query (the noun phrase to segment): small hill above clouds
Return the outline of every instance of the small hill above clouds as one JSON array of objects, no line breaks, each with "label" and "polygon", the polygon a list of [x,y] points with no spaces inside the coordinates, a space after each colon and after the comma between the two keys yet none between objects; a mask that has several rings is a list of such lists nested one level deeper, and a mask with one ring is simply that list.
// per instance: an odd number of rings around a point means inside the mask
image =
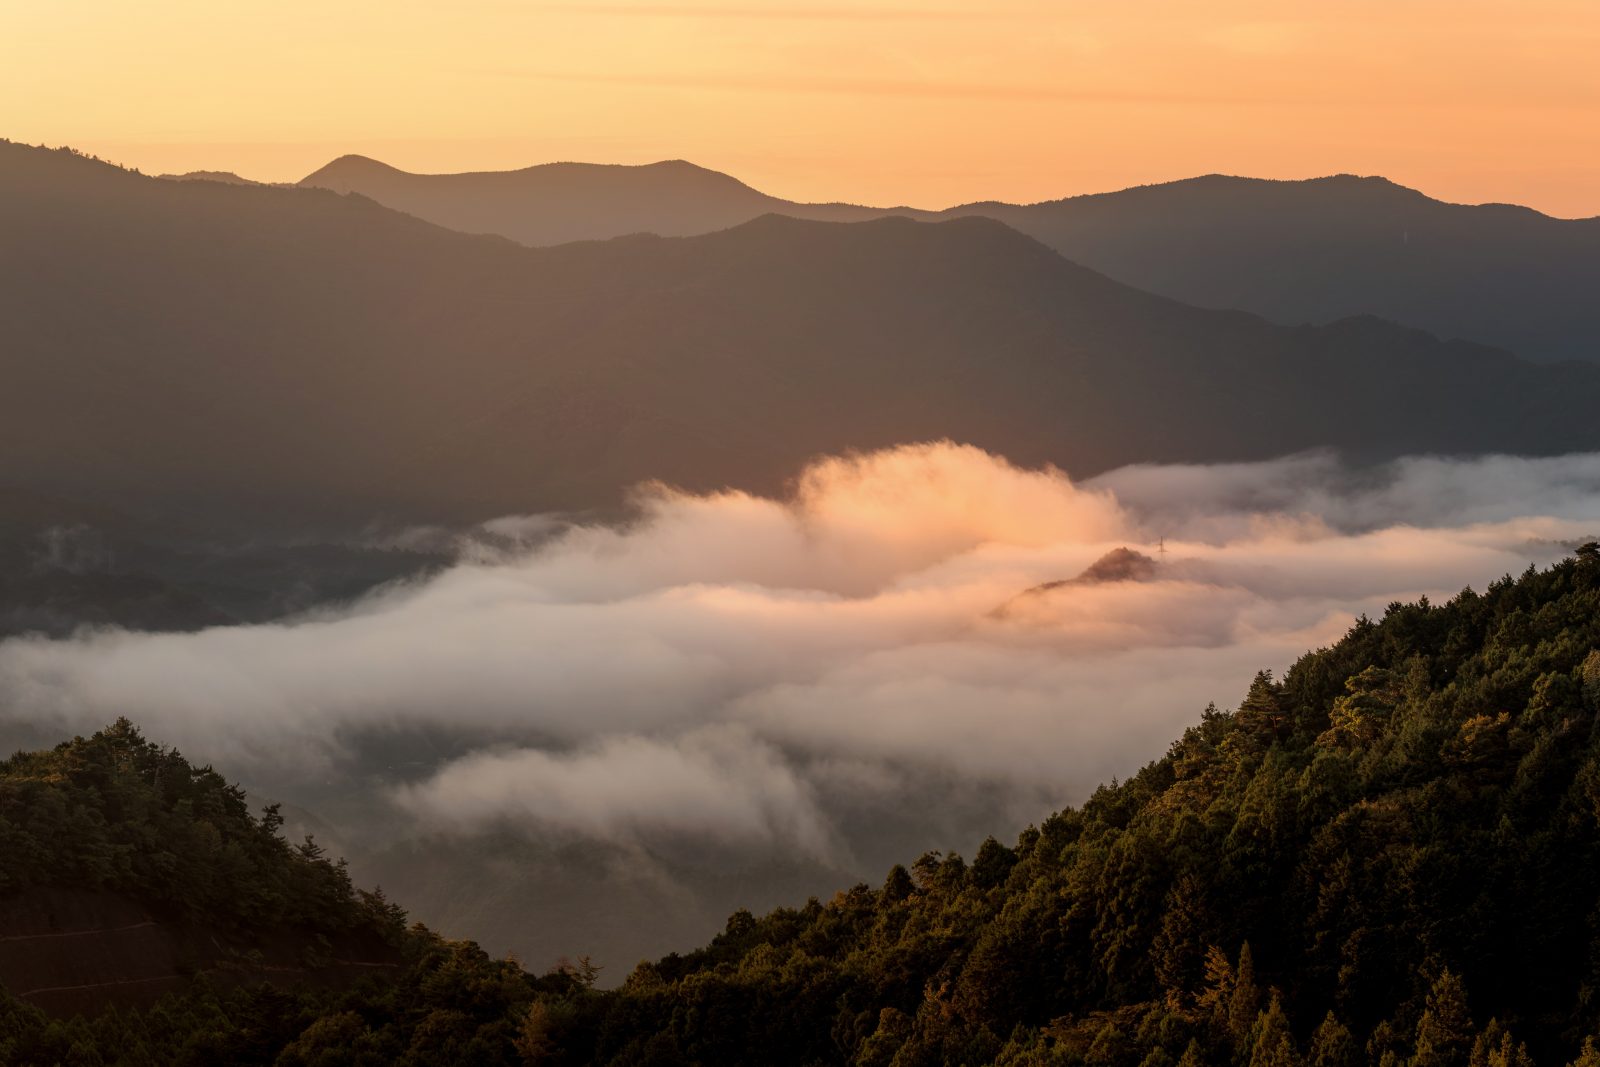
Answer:
[{"label": "small hill above clouds", "polygon": [[514,171],[449,174],[412,174],[357,154],[337,159],[300,181],[301,185],[364,195],[392,208],[465,233],[495,233],[521,243],[538,246],[646,232],[668,237],[695,234],[728,228],[774,210],[842,221],[881,213],[842,205],[797,205],[765,195],[727,175],[678,160],[635,166],[556,162]]},{"label": "small hill above clouds", "polygon": [[933,225],[895,217],[846,226],[770,215],[694,239],[639,237],[538,249],[454,233],[360,199],[320,190],[159,181],[67,154],[7,145],[0,150],[0,319],[8,323],[0,370],[14,387],[0,393],[0,481],[100,504],[278,526],[479,518],[540,510],[615,507],[625,487],[653,477],[694,489],[778,490],[811,455],[949,437],[1028,463],[1055,462],[1080,477],[1132,461],[1244,460],[1329,445],[1369,459],[1408,453],[1543,453],[1600,448],[1600,367],[1530,367],[1507,354],[1369,320],[1287,329],[1238,312],[1202,311],[1110,281],[992,219],[960,218]]},{"label": "small hill above clouds", "polygon": [[1217,175],[1027,205],[983,201],[938,212],[794,203],[764,194],[724,174],[679,161],[636,167],[559,163],[507,172],[445,175],[409,174],[365,157],[346,156],[303,180],[302,184],[360,193],[396,209],[463,232],[499,234],[525,244],[543,245],[645,232],[677,237],[727,228],[770,212],[812,219],[850,222],[891,213],[927,220],[973,215],[995,217],[1073,260],[1139,288],[1201,306],[1243,309],[1292,326],[1370,313],[1451,337],[1497,345],[1534,360],[1600,360],[1600,304],[1589,297],[1600,288],[1600,219],[1562,220],[1510,205],[1447,204],[1382,178],[1345,175],[1299,181],[1273,181]]},{"label": "small hill above clouds", "polygon": [[1047,581],[1023,590],[992,610],[989,617],[1023,623],[1034,621],[1048,612],[1048,601],[1053,594],[1082,587],[1125,582],[1149,582],[1164,578],[1187,578],[1192,576],[1193,568],[1185,566],[1173,572],[1167,564],[1139,551],[1124,546],[1111,550],[1093,562],[1075,577]]}]

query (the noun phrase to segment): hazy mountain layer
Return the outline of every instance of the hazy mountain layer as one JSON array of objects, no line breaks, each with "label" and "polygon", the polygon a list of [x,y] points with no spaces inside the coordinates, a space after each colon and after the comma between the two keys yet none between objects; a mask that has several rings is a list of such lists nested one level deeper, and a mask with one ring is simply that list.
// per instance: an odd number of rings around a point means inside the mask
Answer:
[{"label": "hazy mountain layer", "polygon": [[6,144],[0,152],[0,311],[9,337],[0,355],[0,480],[85,500],[254,525],[485,517],[509,512],[614,506],[622,487],[653,477],[695,488],[776,486],[812,454],[947,437],[1083,475],[1132,461],[1249,459],[1331,444],[1363,458],[1422,452],[1559,452],[1600,446],[1600,368],[1539,368],[1503,353],[1361,318],[1319,329],[1278,327],[1243,313],[1198,310],[1109,281],[994,221],[972,218],[931,225],[894,218],[847,226],[766,216],[731,230],[686,240],[643,237],[541,249],[452,233],[363,200],[318,191],[155,180],[69,154]]},{"label": "hazy mountain layer", "polygon": [[173,525],[141,522],[119,513],[46,496],[0,487],[0,639],[21,634],[64,636],[82,627],[118,627],[134,630],[179,631],[288,616],[328,602],[351,600],[385,582],[422,573],[443,563],[449,557],[420,545],[281,543],[257,539],[220,543]]},{"label": "hazy mountain layer", "polygon": [[1215,176],[1031,205],[975,204],[943,214],[986,214],[1028,233],[1068,257],[1133,285],[1202,306],[1241,308],[1284,323],[1325,322],[1355,314],[1373,314],[1453,337],[1495,345],[1535,360],[1600,359],[1600,260],[1600,219],[1562,220],[1512,205],[1447,204],[1381,178],[1343,175],[1306,181],[1273,181]]},{"label": "hazy mountain layer", "polygon": [[732,226],[770,212],[805,218],[850,221],[889,213],[929,219],[974,215],[996,218],[1048,245],[1068,258],[1140,288],[1202,306],[1244,309],[1290,325],[1372,313],[1437,333],[1504,347],[1534,360],[1600,359],[1600,231],[1600,219],[1560,220],[1515,205],[1449,205],[1380,178],[1345,175],[1304,181],[1268,181],[1219,175],[1028,205],[982,202],[936,212],[793,203],[759,193],[729,176],[676,161],[637,167],[555,164],[511,172],[446,175],[411,175],[362,157],[343,157],[301,183],[357,193],[428,220],[467,232],[497,233],[533,246],[644,231],[667,235],[695,234]]},{"label": "hazy mountain layer", "polygon": [[299,185],[367,196],[387,206],[448,227],[470,233],[496,233],[528,245],[546,245],[648,232],[662,236],[694,235],[732,227],[771,212],[829,221],[857,221],[883,214],[876,209],[840,204],[798,204],[764,194],[729,176],[676,159],[642,166],[603,165],[571,162],[545,164],[515,171],[430,175],[405,172],[364,156],[343,156],[303,179]]}]

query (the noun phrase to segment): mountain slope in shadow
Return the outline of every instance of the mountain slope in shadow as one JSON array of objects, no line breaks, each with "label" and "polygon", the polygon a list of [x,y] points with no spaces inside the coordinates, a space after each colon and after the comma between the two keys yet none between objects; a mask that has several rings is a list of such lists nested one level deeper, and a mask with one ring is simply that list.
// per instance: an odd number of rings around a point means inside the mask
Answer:
[{"label": "mountain slope in shadow", "polygon": [[697,238],[637,237],[540,249],[450,232],[363,200],[322,191],[159,181],[66,153],[4,145],[0,161],[0,315],[9,336],[0,353],[0,481],[93,503],[265,526],[479,518],[510,512],[615,506],[624,487],[652,477],[700,490],[732,485],[771,492],[814,454],[950,437],[1029,463],[1054,462],[1082,477],[1127,462],[1241,460],[1330,445],[1364,459],[1419,452],[1556,452],[1600,447],[1600,367],[1534,367],[1502,352],[1361,318],[1320,328],[1276,326],[1244,313],[1199,310],[1112,282],[991,219],[963,218],[932,225],[895,217],[852,225],[769,217]]},{"label": "mountain slope in shadow", "polygon": [[1564,221],[1516,205],[1450,205],[1381,178],[1345,175],[1302,181],[1272,181],[1215,176],[1031,205],[974,204],[943,213],[991,216],[1034,236],[1068,257],[1130,284],[1202,306],[1244,309],[1284,323],[1321,323],[1356,314],[1375,314],[1434,332],[1507,348],[1534,360],[1600,359],[1600,252],[1600,218]]},{"label": "mountain slope in shadow", "polygon": [[637,167],[561,163],[510,172],[445,175],[413,175],[363,157],[347,156],[304,179],[303,184],[357,193],[442,226],[540,245],[642,232],[685,236],[731,227],[772,211],[799,218],[849,222],[893,213],[927,220],[974,215],[999,219],[1069,258],[1131,285],[1200,306],[1243,309],[1291,326],[1371,313],[1439,334],[1499,346],[1535,360],[1600,359],[1600,226],[1600,219],[1562,220],[1512,205],[1450,205],[1380,178],[1345,175],[1301,181],[1271,181],[1218,175],[1027,205],[983,201],[938,212],[794,203],[760,193],[731,177],[678,161]]}]

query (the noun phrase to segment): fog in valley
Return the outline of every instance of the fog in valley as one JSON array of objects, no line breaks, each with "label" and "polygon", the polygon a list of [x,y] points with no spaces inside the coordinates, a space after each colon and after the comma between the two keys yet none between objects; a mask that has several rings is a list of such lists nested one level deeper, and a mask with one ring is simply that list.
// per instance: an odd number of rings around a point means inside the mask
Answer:
[{"label": "fog in valley", "polygon": [[934,848],[970,853],[989,832],[1003,838],[1159,756],[1206,705],[1235,706],[1258,669],[1281,670],[1397,600],[1445,597],[1560,558],[1600,530],[1600,453],[1549,458],[1407,459],[1358,470],[1323,452],[1243,465],[1125,467],[1081,483],[1056,469],[1022,469],[979,449],[941,441],[813,461],[779,500],[732,490],[702,496],[655,484],[636,488],[627,522],[597,525],[559,516],[513,516],[469,530],[415,529],[385,540],[451,556],[446,569],[386,583],[359,599],[266,622],[172,634],[86,629],[67,639],[22,636],[0,642],[1,738],[9,747],[47,743],[127,715],[150,735],[243,780],[256,803],[283,800],[291,827],[348,856],[358,882],[379,883],[419,919],[541,966],[561,954],[592,954],[616,981],[640,958],[701,944],[736,907],[760,908],[832,892]]}]

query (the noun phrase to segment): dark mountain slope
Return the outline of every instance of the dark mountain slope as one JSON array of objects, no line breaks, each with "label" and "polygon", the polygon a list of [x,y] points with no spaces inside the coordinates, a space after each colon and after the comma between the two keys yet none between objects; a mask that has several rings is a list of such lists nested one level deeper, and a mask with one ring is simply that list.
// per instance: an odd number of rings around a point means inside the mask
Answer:
[{"label": "dark mountain slope", "polygon": [[299,185],[360,194],[408,214],[463,232],[499,234],[529,245],[548,245],[646,232],[664,236],[693,235],[727,228],[775,211],[816,219],[852,221],[879,215],[879,211],[847,205],[802,205],[765,195],[727,175],[677,160],[639,166],[605,165],[569,162],[545,164],[514,171],[432,175],[409,173],[365,157],[352,155],[337,159],[302,180]]},{"label": "dark mountain slope", "polygon": [[576,996],[595,976],[583,961],[536,979],[510,961],[492,960],[471,942],[445,942],[420,925],[406,928],[404,912],[381,895],[353,889],[342,862],[332,863],[310,839],[293,848],[283,840],[276,805],[253,817],[242,792],[209,768],[197,768],[122,720],[92,736],[0,760],[0,1065],[21,1067],[55,1064],[206,1067],[217,1064],[510,1064],[523,1062],[516,1053],[517,1024],[537,994]]},{"label": "dark mountain slope", "polygon": [[1063,254],[1129,284],[1198,305],[1244,309],[1284,323],[1323,322],[1363,313],[1389,318],[1439,334],[1504,347],[1532,359],[1600,359],[1600,249],[1600,218],[1566,221],[1514,206],[1446,204],[1381,178],[1342,176],[1302,181],[1275,181],[1215,176],[1024,206],[989,203],[953,208],[942,216],[978,214],[998,219],[1037,238]]},{"label": "dark mountain slope", "polygon": [[150,1004],[164,993],[188,987],[201,973],[222,986],[253,982],[348,984],[363,974],[399,969],[405,932],[403,914],[376,895],[356,892],[341,865],[323,859],[313,842],[293,849],[277,833],[282,821],[271,807],[259,819],[250,814],[243,793],[211,771],[144,740],[125,720],[100,733],[68,742],[48,752],[18,753],[0,765],[0,985],[11,997],[58,1014],[99,1011],[110,1005]]},{"label": "dark mountain slope", "polygon": [[26,633],[63,636],[81,627],[118,627],[141,630],[193,630],[220,624],[280,618],[329,601],[352,600],[381,583],[424,572],[447,561],[444,553],[362,544],[275,543],[269,539],[249,538],[239,543],[222,543],[181,526],[138,521],[114,511],[0,486],[0,639]]},{"label": "dark mountain slope", "polygon": [[1373,314],[1438,334],[1503,347],[1533,360],[1600,359],[1600,224],[1600,219],[1562,220],[1510,205],[1447,204],[1380,178],[1345,175],[1301,181],[1270,181],[1218,175],[1027,205],[983,201],[938,212],[792,203],[760,193],[726,175],[678,162],[636,168],[564,163],[511,172],[415,176],[362,157],[344,157],[304,180],[304,184],[360,193],[396,209],[466,232],[496,233],[534,246],[638,232],[686,236],[734,226],[766,213],[844,222],[896,213],[925,220],[975,215],[996,218],[1076,261],[1128,284],[1199,306],[1243,309],[1286,324],[1325,323],[1349,316]]},{"label": "dark mountain slope", "polygon": [[1533,367],[1503,353],[1362,319],[1318,329],[1277,327],[1242,313],[1197,310],[1111,282],[992,220],[972,218],[931,225],[895,218],[845,226],[768,216],[729,231],[684,240],[640,237],[538,250],[439,229],[366,200],[317,191],[158,181],[70,155],[6,145],[0,156],[0,310],[7,341],[0,353],[0,481],[86,501],[267,524],[363,522],[380,513],[412,520],[614,505],[623,486],[654,477],[696,488],[775,488],[812,454],[942,437],[968,441],[1028,463],[1053,461],[1082,476],[1130,461],[1248,459],[1328,445],[1370,458],[1420,451],[1541,453],[1600,447],[1600,367]]}]

